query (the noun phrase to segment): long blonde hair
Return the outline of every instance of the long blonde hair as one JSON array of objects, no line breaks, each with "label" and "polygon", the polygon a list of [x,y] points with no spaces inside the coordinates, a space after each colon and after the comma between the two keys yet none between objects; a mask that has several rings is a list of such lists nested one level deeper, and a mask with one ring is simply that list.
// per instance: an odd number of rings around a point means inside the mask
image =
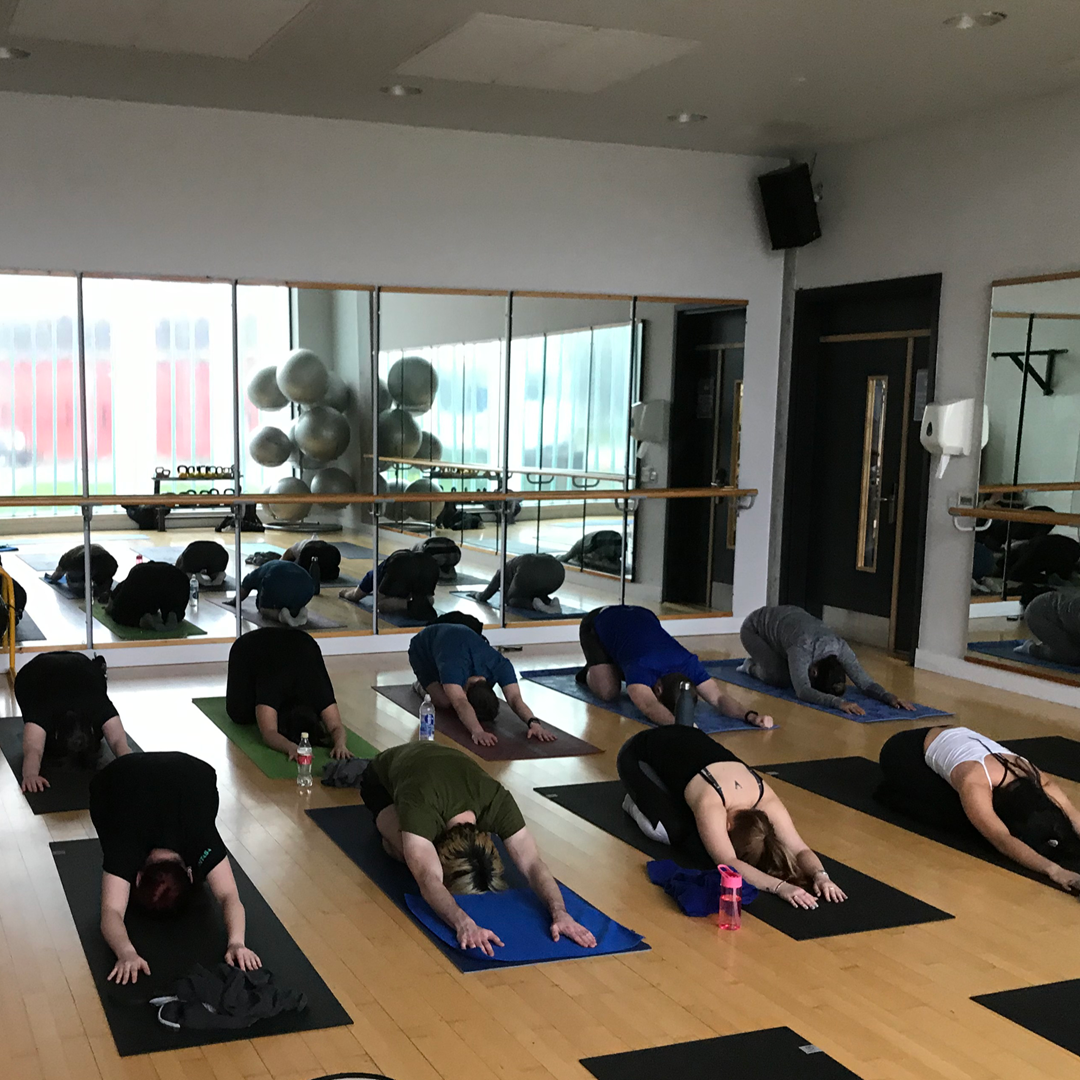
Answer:
[{"label": "long blonde hair", "polygon": [[750,864],[762,872],[794,884],[800,884],[803,876],[792,855],[780,840],[767,813],[758,809],[747,809],[733,813],[728,836],[739,859]]},{"label": "long blonde hair", "polygon": [[490,834],[478,830],[475,824],[461,823],[446,830],[435,839],[435,846],[443,868],[444,885],[452,893],[464,895],[506,890],[507,886],[503,862]]}]

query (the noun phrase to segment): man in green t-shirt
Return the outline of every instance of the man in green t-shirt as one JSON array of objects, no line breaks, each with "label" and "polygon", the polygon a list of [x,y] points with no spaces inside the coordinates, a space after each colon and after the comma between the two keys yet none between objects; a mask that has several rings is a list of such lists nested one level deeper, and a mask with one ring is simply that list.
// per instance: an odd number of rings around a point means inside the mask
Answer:
[{"label": "man in green t-shirt", "polygon": [[551,936],[557,942],[563,934],[580,946],[595,947],[595,936],[567,913],[559,887],[541,857],[512,794],[460,750],[425,741],[396,746],[377,755],[362,775],[360,794],[373,815],[387,854],[406,863],[428,905],[455,931],[460,948],[480,947],[489,957],[503,944],[493,932],[477,925],[455,901],[452,894],[472,894],[505,889],[502,862],[491,835],[501,838],[511,858],[551,913]]}]

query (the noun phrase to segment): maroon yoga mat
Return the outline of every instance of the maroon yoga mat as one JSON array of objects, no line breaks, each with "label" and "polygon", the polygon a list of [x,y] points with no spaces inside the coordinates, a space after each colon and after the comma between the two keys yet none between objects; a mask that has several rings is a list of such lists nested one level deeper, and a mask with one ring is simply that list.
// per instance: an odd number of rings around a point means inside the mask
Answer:
[{"label": "maroon yoga mat", "polygon": [[[500,742],[490,747],[476,745],[452,709],[436,709],[435,724],[437,731],[458,743],[485,761],[500,761],[589,755],[602,752],[599,748],[556,727],[540,717],[543,726],[558,736],[556,741],[544,743],[526,737],[526,727],[505,702],[500,702],[500,711],[494,723],[485,725],[485,729],[496,734]],[[418,716],[421,699],[414,691],[411,684],[375,685],[375,690],[414,716]]]}]

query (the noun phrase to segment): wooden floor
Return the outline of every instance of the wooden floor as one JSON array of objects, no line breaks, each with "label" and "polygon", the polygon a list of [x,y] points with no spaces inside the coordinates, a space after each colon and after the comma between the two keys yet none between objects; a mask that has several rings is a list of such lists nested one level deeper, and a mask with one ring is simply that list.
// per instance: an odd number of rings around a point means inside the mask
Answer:
[{"label": "wooden floor", "polygon": [[[217,768],[222,796],[220,826],[227,845],[355,1020],[349,1027],[120,1060],[115,1051],[48,849],[48,841],[91,834],[87,813],[33,817],[9,769],[0,766],[0,1033],[6,1076],[22,1080],[105,1077],[131,1080],[301,1080],[355,1069],[402,1080],[586,1080],[579,1058],[786,1024],[867,1080],[1025,1080],[1080,1077],[1080,1060],[968,1000],[973,995],[1080,976],[1080,906],[1074,898],[776,782],[806,840],[836,858],[956,915],[956,919],[917,927],[798,943],[749,917],[738,934],[719,932],[712,921],[686,919],[644,875],[645,857],[532,793],[535,785],[612,778],[618,745],[641,727],[526,682],[526,698],[540,715],[606,749],[602,756],[487,765],[515,793],[555,875],[647,938],[652,952],[461,975],[303,814],[304,806],[356,802],[356,794],[317,788],[306,803],[290,782],[267,780],[190,704],[193,695],[223,693],[224,671],[208,667],[116,671],[109,687],[132,734],[146,750],[182,749],[204,758]],[[1044,734],[1078,735],[1080,712],[911,669],[867,652],[870,672],[900,695],[954,710],[958,720],[995,737]],[[853,753],[871,755],[900,724],[863,725],[776,701],[777,732],[728,734],[723,741],[753,764]],[[403,654],[329,660],[345,722],[382,749],[415,736],[415,720],[373,693],[370,683],[408,677]],[[577,659],[570,647],[546,646],[510,654],[517,666],[557,666]],[[706,657],[739,654],[737,639],[715,638],[690,643]]]}]

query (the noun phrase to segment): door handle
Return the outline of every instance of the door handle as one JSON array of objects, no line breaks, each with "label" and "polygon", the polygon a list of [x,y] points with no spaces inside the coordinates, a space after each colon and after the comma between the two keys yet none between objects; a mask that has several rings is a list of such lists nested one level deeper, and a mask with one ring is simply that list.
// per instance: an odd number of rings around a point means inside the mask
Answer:
[{"label": "door handle", "polygon": [[887,523],[890,525],[895,525],[897,517],[897,509],[898,485],[894,483],[890,494],[882,499],[882,503],[887,505]]}]

